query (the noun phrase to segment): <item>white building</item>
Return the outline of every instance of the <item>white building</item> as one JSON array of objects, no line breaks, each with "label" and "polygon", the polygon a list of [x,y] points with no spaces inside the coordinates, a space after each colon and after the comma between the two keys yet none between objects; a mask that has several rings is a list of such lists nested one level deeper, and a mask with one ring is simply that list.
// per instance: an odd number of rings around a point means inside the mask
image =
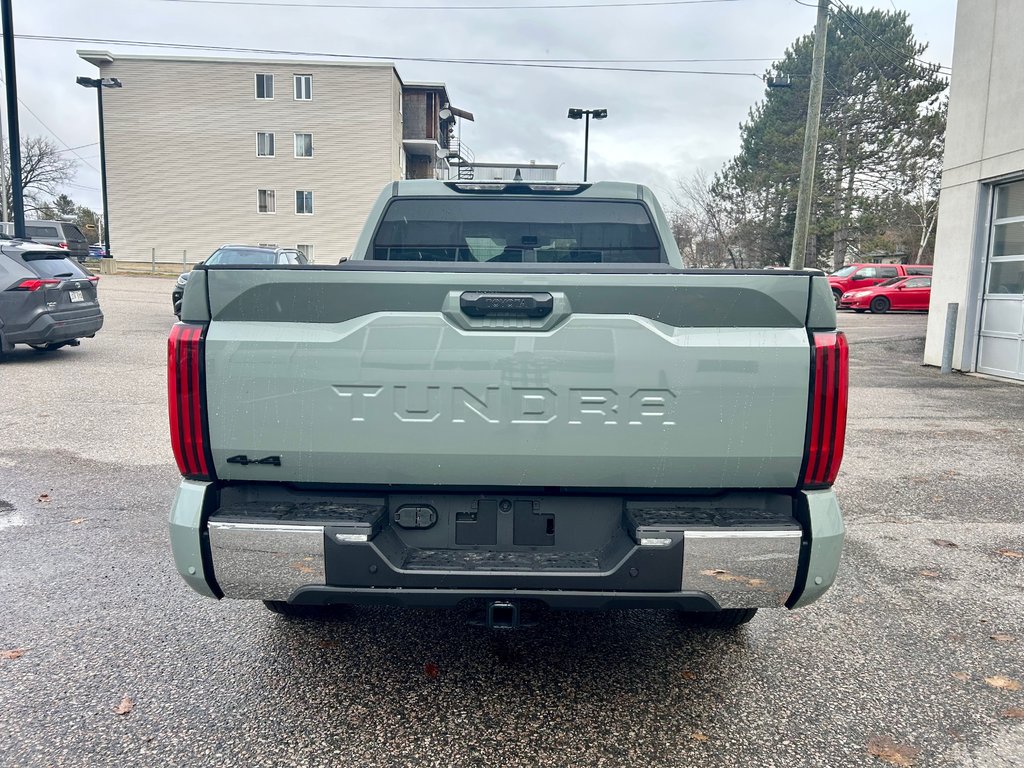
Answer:
[{"label": "white building", "polygon": [[357,64],[316,61],[252,60],[123,55],[100,51],[78,51],[81,57],[99,68],[101,77],[119,79],[124,87],[104,90],[104,102],[111,250],[117,259],[148,261],[155,252],[157,260],[196,263],[225,242],[297,247],[319,262],[334,263],[349,254],[374,200],[387,183],[398,179],[448,176],[448,143],[454,118],[440,115],[449,98],[444,84],[404,84],[392,63]]},{"label": "white building", "polygon": [[1001,0],[960,0],[957,13],[949,112],[935,256],[935,267],[924,363],[940,365],[948,303],[960,304],[953,360],[954,368],[1024,381],[1024,125],[1021,118],[1024,101],[1024,51],[1021,38],[1024,27],[1024,2]]},{"label": "white building", "polygon": [[530,160],[530,162],[517,164],[511,163],[498,163],[476,162],[471,163],[473,180],[480,181],[511,181],[520,180],[526,182],[557,181],[558,164],[540,164]]}]

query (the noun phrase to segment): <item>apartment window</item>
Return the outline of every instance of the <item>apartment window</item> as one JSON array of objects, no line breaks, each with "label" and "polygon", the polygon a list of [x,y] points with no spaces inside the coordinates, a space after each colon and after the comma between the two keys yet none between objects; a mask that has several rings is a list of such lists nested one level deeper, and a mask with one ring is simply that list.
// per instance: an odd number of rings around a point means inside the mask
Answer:
[{"label": "apartment window", "polygon": [[295,100],[312,100],[312,75],[306,74],[296,74],[294,77],[294,96]]},{"label": "apartment window", "polygon": [[294,154],[296,158],[312,157],[313,153],[312,138],[312,133],[294,133]]},{"label": "apartment window", "polygon": [[274,133],[270,132],[257,132],[257,156],[262,157],[275,157],[275,140]]},{"label": "apartment window", "polygon": [[276,195],[275,190],[263,189],[258,189],[258,212],[261,213],[271,214],[276,213]]},{"label": "apartment window", "polygon": [[269,100],[274,98],[274,76],[271,74],[255,74],[255,98],[262,100]]},{"label": "apartment window", "polygon": [[313,215],[313,191],[300,191],[295,192],[295,204],[296,214],[303,215]]},{"label": "apartment window", "polygon": [[314,263],[314,244],[300,244],[302,243],[296,245],[296,250],[304,255],[309,263]]}]

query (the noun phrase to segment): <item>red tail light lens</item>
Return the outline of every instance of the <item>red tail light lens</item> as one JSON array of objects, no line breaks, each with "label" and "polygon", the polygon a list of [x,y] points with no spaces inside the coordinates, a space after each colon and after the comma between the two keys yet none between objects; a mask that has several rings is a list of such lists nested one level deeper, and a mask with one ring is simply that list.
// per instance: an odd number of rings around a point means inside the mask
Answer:
[{"label": "red tail light lens", "polygon": [[848,346],[844,333],[832,331],[814,333],[814,356],[813,383],[811,397],[811,411],[808,425],[809,437],[803,480],[804,486],[831,486],[836,479],[843,457],[846,427],[848,396]]},{"label": "red tail light lens", "polygon": [[59,242],[57,245],[58,248],[64,249],[68,249],[68,244],[65,242]]},{"label": "red tail light lens", "polygon": [[47,286],[59,285],[61,281],[57,279],[36,279],[31,278],[23,280],[10,290],[34,292]]},{"label": "red tail light lens", "polygon": [[212,478],[212,458],[209,453],[208,429],[202,405],[203,385],[204,325],[177,323],[172,328],[168,343],[168,397],[170,428],[172,447],[177,465],[182,475],[190,479],[207,480]]}]

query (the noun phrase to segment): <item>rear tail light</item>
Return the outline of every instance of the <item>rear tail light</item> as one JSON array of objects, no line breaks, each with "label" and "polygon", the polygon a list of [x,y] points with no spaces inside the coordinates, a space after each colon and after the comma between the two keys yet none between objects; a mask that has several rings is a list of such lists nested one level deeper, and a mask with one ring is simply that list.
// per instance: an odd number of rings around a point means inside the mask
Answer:
[{"label": "rear tail light", "polygon": [[57,245],[58,248],[65,249],[69,249],[68,244],[65,242],[59,242]]},{"label": "rear tail light", "polygon": [[814,332],[813,378],[808,425],[809,436],[803,479],[804,486],[828,487],[833,484],[837,476],[843,457],[846,427],[848,395],[848,345],[843,332]]},{"label": "rear tail light", "polygon": [[172,327],[168,343],[168,397],[170,428],[172,447],[177,465],[182,475],[189,479],[208,480],[212,478],[212,458],[209,451],[208,429],[203,402],[204,373],[203,369],[204,349],[203,333],[206,327],[196,324],[177,323]]},{"label": "rear tail light", "polygon": [[42,288],[49,286],[59,285],[61,281],[57,279],[41,278],[29,278],[23,280],[9,290],[34,292]]},{"label": "rear tail light", "polygon": [[87,280],[91,283],[95,284],[99,282],[100,278],[99,276],[94,275],[87,278]]}]

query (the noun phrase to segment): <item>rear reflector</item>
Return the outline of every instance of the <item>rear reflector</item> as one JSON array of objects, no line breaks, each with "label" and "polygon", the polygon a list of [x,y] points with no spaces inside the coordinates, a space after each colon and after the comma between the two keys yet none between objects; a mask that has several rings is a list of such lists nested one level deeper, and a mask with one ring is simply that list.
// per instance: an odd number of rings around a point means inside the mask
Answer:
[{"label": "rear reflector", "polygon": [[803,482],[804,486],[831,486],[836,479],[843,457],[846,427],[848,395],[848,345],[843,332],[814,332],[813,383],[809,423],[809,438]]},{"label": "rear reflector", "polygon": [[57,279],[37,279],[29,278],[23,280],[9,290],[34,292],[44,287],[48,286],[59,285],[61,281]]},{"label": "rear reflector", "polygon": [[177,323],[172,327],[168,343],[168,403],[172,448],[178,468],[182,475],[190,479],[207,480],[212,479],[212,459],[209,454],[208,430],[202,404],[202,388],[205,384],[202,368],[204,350],[203,333],[206,327],[195,324]]}]

